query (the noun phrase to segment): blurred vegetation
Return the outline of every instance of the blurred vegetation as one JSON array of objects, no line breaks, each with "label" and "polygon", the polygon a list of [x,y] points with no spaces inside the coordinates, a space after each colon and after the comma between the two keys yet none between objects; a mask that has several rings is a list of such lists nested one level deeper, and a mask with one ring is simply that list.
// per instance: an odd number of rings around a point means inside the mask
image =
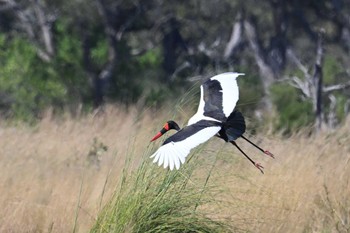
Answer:
[{"label": "blurred vegetation", "polygon": [[[207,1],[129,0],[90,0],[83,3],[79,1],[38,0],[34,1],[12,0],[0,2],[0,113],[3,118],[35,122],[48,107],[53,108],[56,112],[69,111],[82,111],[77,105],[89,110],[107,102],[129,104],[138,103],[145,106],[159,107],[170,99],[176,98],[197,81],[218,73],[229,71],[245,72],[246,76],[239,80],[241,94],[240,109],[253,117],[255,111],[264,110],[271,115],[271,109],[265,108],[270,101],[274,105],[275,128],[289,132],[313,123],[315,114],[310,102],[298,89],[281,80],[296,76],[304,81],[305,77],[298,64],[290,58],[288,51],[292,51],[302,65],[311,73],[315,64],[317,32],[324,31],[323,81],[324,87],[347,84],[343,87],[323,94],[324,119],[327,124],[331,112],[335,112],[337,123],[343,122],[350,109],[349,74],[350,25],[347,20],[350,16],[350,8],[343,0],[327,1],[286,1],[282,0],[246,1],[212,0]],[[334,96],[332,104],[336,106],[331,108],[330,95]],[[252,34],[247,32],[250,24]]]},{"label": "blurred vegetation", "polygon": [[186,169],[179,171],[172,171],[164,172],[164,170],[155,166],[149,166],[149,155],[151,151],[147,151],[145,158],[143,158],[140,165],[135,169],[132,161],[137,159],[132,155],[127,157],[120,179],[120,183],[112,197],[105,206],[99,215],[97,220],[90,232],[146,232],[154,233],[158,232],[189,233],[195,232],[212,233],[234,232],[234,223],[222,218],[217,217],[220,211],[213,211],[206,207],[210,205],[227,205],[228,203],[215,197],[224,191],[220,187],[212,184],[208,185],[208,181],[211,176],[211,170],[207,172],[201,179],[195,175],[203,164],[197,162],[199,153],[194,154],[189,160],[195,160],[187,164]]},{"label": "blurred vegetation", "polygon": [[3,115],[8,118],[17,118],[31,121],[40,116],[40,112],[46,107],[50,106],[61,107],[66,103],[68,97],[66,89],[55,68],[51,66],[46,66],[36,55],[35,49],[31,45],[21,38],[7,38],[3,33],[0,37],[0,47],[2,51],[0,55],[0,61],[1,65],[0,74],[0,79],[1,107]]},{"label": "blurred vegetation", "polygon": [[300,129],[304,126],[310,125],[312,123],[313,119],[312,107],[310,101],[303,99],[296,89],[287,84],[277,84],[272,87],[272,95],[273,101],[279,114],[276,124],[276,129],[284,131],[285,133],[289,133],[293,132],[292,130],[296,131]]}]

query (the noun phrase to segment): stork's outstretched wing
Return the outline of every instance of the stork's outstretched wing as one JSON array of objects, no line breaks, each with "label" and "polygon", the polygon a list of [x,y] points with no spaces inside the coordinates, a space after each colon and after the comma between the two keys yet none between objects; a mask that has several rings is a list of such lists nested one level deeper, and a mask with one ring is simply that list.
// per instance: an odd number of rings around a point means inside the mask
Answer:
[{"label": "stork's outstretched wing", "polygon": [[154,158],[153,162],[158,162],[159,167],[163,164],[164,168],[169,166],[172,171],[174,168],[179,169],[180,165],[184,163],[186,158],[192,149],[201,144],[205,142],[218,133],[221,128],[221,126],[219,122],[203,120],[197,122],[182,129],[176,133],[165,140],[163,144],[150,158]]},{"label": "stork's outstretched wing", "polygon": [[239,92],[237,83],[236,78],[244,73],[234,73],[230,72],[217,75],[209,79],[200,86],[201,94],[200,101],[197,112],[189,121],[188,126],[204,119],[209,120],[215,120],[223,122],[227,119],[234,109],[238,100],[239,96]]}]

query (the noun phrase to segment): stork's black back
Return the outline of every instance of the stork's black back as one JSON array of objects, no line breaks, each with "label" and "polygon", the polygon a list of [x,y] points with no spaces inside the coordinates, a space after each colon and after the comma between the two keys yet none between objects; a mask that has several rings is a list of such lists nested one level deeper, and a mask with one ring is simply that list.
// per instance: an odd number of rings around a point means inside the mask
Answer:
[{"label": "stork's black back", "polygon": [[246,129],[245,121],[243,116],[241,112],[237,111],[233,111],[228,118],[224,124],[219,132],[219,136],[225,140],[226,142],[229,141],[233,141],[237,139],[239,137],[243,135]]}]

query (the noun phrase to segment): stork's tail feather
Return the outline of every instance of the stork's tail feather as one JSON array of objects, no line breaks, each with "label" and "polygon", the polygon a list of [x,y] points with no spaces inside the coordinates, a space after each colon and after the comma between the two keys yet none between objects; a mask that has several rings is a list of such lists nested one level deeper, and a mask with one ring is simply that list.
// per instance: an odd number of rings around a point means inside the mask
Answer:
[{"label": "stork's tail feather", "polygon": [[240,137],[242,135],[243,135],[246,129],[245,121],[243,116],[241,112],[237,111],[233,111],[228,118],[224,126],[225,131],[227,136],[228,136],[228,141],[233,141]]}]

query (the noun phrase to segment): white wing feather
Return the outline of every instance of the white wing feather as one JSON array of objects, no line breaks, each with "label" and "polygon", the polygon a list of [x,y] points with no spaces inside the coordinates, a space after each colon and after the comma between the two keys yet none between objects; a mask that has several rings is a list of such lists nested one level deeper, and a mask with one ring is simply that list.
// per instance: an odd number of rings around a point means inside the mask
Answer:
[{"label": "white wing feather", "polygon": [[181,141],[175,142],[170,142],[162,146],[150,157],[155,159],[153,161],[154,163],[158,162],[159,167],[163,164],[165,168],[169,166],[172,171],[174,168],[179,169],[180,165],[184,163],[186,158],[192,149],[201,144],[205,142],[215,135],[221,128],[217,126],[211,126],[213,127],[208,127],[201,130],[185,139]]},{"label": "white wing feather", "polygon": [[239,92],[237,83],[236,78],[241,75],[245,75],[242,73],[223,73],[210,78],[211,80],[215,80],[219,81],[222,88],[223,97],[222,100],[222,105],[223,111],[226,117],[227,117],[232,113],[239,98]]},{"label": "white wing feather", "polygon": [[[223,98],[222,108],[225,115],[227,117],[231,114],[234,109],[239,97],[239,92],[237,83],[236,78],[241,75],[244,75],[244,73],[227,72],[229,73],[225,73],[214,76],[209,79],[219,81],[222,88]],[[204,116],[204,109],[205,105],[204,100],[204,92],[202,84],[200,87],[201,92],[200,99],[200,100],[197,112],[189,119],[188,124],[189,125],[193,124],[201,120],[212,120],[217,121],[217,120],[210,117],[208,117]]]}]

